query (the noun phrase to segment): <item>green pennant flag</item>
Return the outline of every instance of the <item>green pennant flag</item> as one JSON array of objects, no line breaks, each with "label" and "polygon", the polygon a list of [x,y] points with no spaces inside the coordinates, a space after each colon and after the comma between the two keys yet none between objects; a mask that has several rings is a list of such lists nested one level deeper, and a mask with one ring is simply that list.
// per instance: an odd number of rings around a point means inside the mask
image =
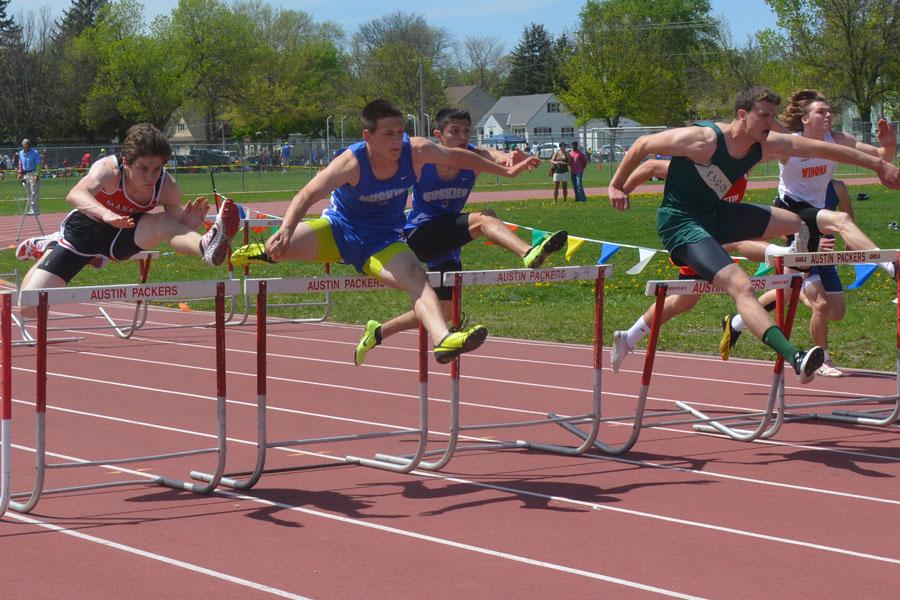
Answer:
[{"label": "green pennant flag", "polygon": [[767,275],[774,271],[774,266],[767,265],[764,263],[760,263],[754,277],[759,277]]},{"label": "green pennant flag", "polygon": [[538,229],[532,229],[532,246],[539,244],[546,237],[550,235],[549,233]]}]

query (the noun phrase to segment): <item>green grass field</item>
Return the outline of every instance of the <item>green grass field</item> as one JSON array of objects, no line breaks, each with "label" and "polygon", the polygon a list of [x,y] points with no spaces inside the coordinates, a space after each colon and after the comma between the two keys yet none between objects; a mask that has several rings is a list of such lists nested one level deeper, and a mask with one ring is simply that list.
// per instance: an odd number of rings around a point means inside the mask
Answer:
[{"label": "green grass field", "polygon": [[[582,343],[591,342],[592,292],[590,283],[564,284],[516,285],[474,288],[464,296],[464,309],[472,321],[485,323],[493,335]],[[660,195],[634,196],[631,211],[623,213],[612,210],[604,197],[591,198],[584,204],[532,201],[495,203],[490,205],[504,220],[547,231],[566,229],[570,235],[652,248],[661,247],[655,231],[655,214]],[[847,318],[831,327],[830,343],[833,356],[839,366],[887,370],[895,368],[896,305],[891,302],[896,293],[895,283],[879,270],[862,289],[847,292]],[[637,250],[624,248],[610,259],[616,273],[606,286],[605,343],[610,343],[612,331],[630,326],[651,300],[642,294],[647,279],[673,279],[678,275],[663,253],[658,253],[642,273],[632,277],[624,272],[638,261]],[[694,311],[679,317],[664,328],[659,347],[666,350],[716,354],[722,316],[734,309],[724,296],[704,298]],[[888,229],[890,221],[900,221],[900,194],[875,185],[850,189],[853,196],[860,190],[871,194],[868,201],[855,203],[857,223],[883,248],[900,248],[900,232]],[[385,320],[407,308],[406,296],[392,290],[365,294],[334,293],[334,320],[361,324],[370,318]],[[152,272],[151,281],[175,281],[227,276],[224,268],[210,269],[195,258],[172,255],[170,249],[162,246],[163,256]],[[467,269],[518,268],[521,261],[500,249],[477,240],[466,247],[463,254]],[[73,282],[73,286],[132,282],[137,280],[137,265],[125,263],[97,271],[87,267]],[[254,267],[253,277],[321,274],[321,267],[309,263]],[[740,340],[735,356],[769,359],[771,352],[748,334]],[[598,260],[600,245],[586,242],[574,255],[571,264],[593,264]],[[800,307],[794,337],[803,345],[809,345],[808,309]],[[0,273],[28,265],[15,260],[11,251],[0,252]],[[750,190],[746,201],[769,204],[772,190]],[[853,281],[853,269],[841,266],[840,272],[845,285]],[[551,266],[564,264],[562,253],[550,259]],[[336,273],[352,273],[349,267],[337,265]],[[226,186],[217,173],[217,185],[225,192]],[[746,271],[754,272],[757,264],[745,264]],[[520,229],[520,236],[530,241],[530,233]]]}]

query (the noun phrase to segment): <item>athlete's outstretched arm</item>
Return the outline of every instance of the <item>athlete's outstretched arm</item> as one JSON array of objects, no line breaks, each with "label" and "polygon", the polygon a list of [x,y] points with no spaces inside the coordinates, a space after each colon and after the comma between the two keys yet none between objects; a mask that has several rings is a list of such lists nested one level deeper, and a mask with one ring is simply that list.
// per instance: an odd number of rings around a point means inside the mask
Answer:
[{"label": "athlete's outstretched arm", "polygon": [[630,175],[623,186],[623,190],[627,194],[632,193],[638,186],[652,178],[663,179],[667,176],[670,160],[651,159],[641,163]]},{"label": "athlete's outstretched arm", "polygon": [[509,166],[498,164],[466,149],[454,148],[449,148],[435,144],[424,138],[415,137],[410,139],[415,170],[420,173],[421,165],[429,163],[442,165],[455,168],[466,169],[508,177],[514,177],[524,170],[529,170],[540,165],[540,160],[535,157],[529,157],[516,164]]},{"label": "athlete's outstretched arm", "polygon": [[266,241],[266,251],[271,259],[277,261],[288,247],[292,234],[312,206],[318,201],[326,198],[336,189],[344,184],[357,185],[359,177],[359,164],[351,152],[343,152],[323,169],[316,174],[293,198],[286,212],[281,227]]},{"label": "athlete's outstretched arm", "polygon": [[696,162],[708,162],[715,149],[716,135],[711,129],[704,127],[682,127],[639,137],[626,153],[610,183],[608,192],[612,206],[618,210],[627,210],[630,206],[627,192],[624,188],[626,182],[633,172],[640,164],[643,158],[651,154],[660,155],[685,156]]},{"label": "athlete's outstretched arm", "polygon": [[784,158],[792,156],[824,158],[838,162],[859,166],[874,171],[885,186],[892,189],[900,189],[900,171],[893,164],[875,156],[870,155],[853,148],[839,144],[828,143],[823,141],[813,140],[799,136],[770,133],[763,147],[763,161],[773,158]]}]

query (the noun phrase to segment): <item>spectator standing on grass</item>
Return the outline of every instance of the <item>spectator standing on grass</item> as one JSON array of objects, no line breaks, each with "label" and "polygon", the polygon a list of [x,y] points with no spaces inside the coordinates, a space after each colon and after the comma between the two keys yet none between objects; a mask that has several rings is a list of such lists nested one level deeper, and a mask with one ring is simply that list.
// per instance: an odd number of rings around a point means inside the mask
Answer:
[{"label": "spectator standing on grass", "polygon": [[583,175],[588,162],[586,155],[579,148],[578,141],[572,141],[572,150],[568,153],[571,160],[571,180],[576,202],[586,202],[586,197],[583,185]]},{"label": "spectator standing on grass", "polygon": [[554,201],[558,201],[559,188],[561,183],[563,192],[563,198],[566,202],[568,193],[567,183],[569,178],[569,174],[571,159],[566,149],[566,144],[561,142],[558,149],[554,153],[550,161],[552,165],[552,176],[554,184]]},{"label": "spectator standing on grass", "polygon": [[38,170],[40,166],[42,158],[39,152],[32,147],[30,140],[26,138],[21,143],[22,148],[18,153],[18,181],[24,185],[26,194],[26,214],[33,215],[39,214],[39,201],[40,181],[38,175]]},{"label": "spectator standing on grass", "polygon": [[290,143],[287,141],[285,141],[281,148],[281,157],[282,173],[287,173],[287,167],[291,165],[291,153],[292,149]]}]

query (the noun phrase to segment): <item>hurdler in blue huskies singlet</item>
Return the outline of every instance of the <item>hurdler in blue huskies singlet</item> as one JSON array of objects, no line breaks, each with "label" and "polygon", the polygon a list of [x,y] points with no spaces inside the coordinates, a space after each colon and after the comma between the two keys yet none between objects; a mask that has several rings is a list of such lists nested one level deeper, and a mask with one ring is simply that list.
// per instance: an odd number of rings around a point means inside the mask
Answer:
[{"label": "hurdler in blue huskies singlet", "polygon": [[[455,177],[450,180],[443,179],[439,176],[436,165],[428,163],[423,166],[418,180],[413,188],[413,197],[412,208],[407,217],[404,233],[408,236],[417,228],[439,217],[460,215],[476,182],[477,177],[475,171],[467,169],[460,169]],[[451,257],[458,262],[460,255],[460,249],[451,252]],[[467,148],[471,151],[475,150],[474,146],[468,144]],[[443,258],[436,261],[429,261],[429,265],[433,262],[440,262]]]},{"label": "hurdler in blue huskies singlet", "polygon": [[361,272],[363,264],[369,257],[394,243],[401,242],[405,218],[404,212],[409,189],[415,181],[409,137],[404,134],[403,147],[398,162],[397,172],[390,179],[380,180],[374,176],[366,150],[366,142],[357,142],[346,149],[353,153],[359,164],[359,181],[354,187],[346,184],[332,192],[331,203],[322,214],[330,223],[335,242],[343,260]]}]

